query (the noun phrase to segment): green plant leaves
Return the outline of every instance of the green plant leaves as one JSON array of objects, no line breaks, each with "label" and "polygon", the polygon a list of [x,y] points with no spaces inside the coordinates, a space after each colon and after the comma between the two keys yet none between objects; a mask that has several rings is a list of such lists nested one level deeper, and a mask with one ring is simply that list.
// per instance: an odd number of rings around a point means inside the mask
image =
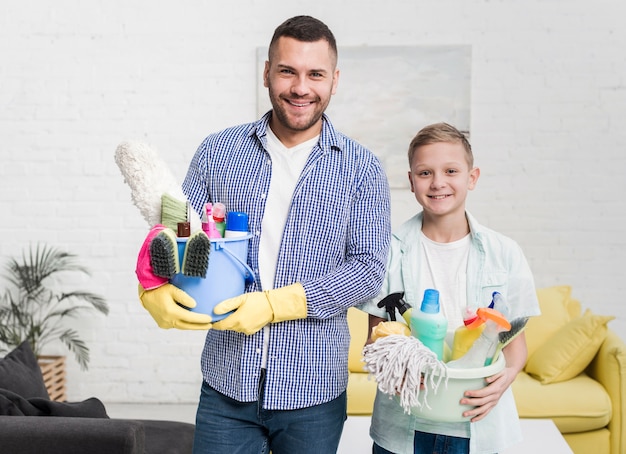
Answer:
[{"label": "green plant leaves", "polygon": [[81,312],[94,310],[107,316],[109,309],[106,300],[100,295],[82,290],[67,291],[64,287],[64,279],[70,273],[90,274],[88,270],[79,263],[76,255],[62,251],[50,246],[37,244],[23,253],[21,260],[10,258],[5,268],[6,272],[5,277],[9,284],[0,298],[0,343],[11,349],[28,339],[35,354],[39,355],[47,343],[57,340],[61,341],[74,355],[81,368],[86,371],[89,361],[89,349],[79,337],[78,332],[66,326],[67,318],[74,318]]}]

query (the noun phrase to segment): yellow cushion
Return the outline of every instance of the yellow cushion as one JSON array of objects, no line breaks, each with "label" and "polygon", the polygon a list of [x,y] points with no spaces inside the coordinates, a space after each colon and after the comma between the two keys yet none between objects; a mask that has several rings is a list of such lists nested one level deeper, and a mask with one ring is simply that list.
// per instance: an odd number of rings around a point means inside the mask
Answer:
[{"label": "yellow cushion", "polygon": [[530,318],[525,329],[528,352],[528,358],[532,355],[538,347],[546,341],[559,329],[570,321],[573,317],[570,310],[577,316],[580,314],[580,307],[576,301],[571,299],[571,286],[554,286],[536,290],[541,312],[541,316]]},{"label": "yellow cushion", "polygon": [[520,372],[513,383],[512,388],[520,418],[552,419],[562,433],[583,432],[601,429],[608,424],[612,416],[612,408],[610,396],[601,384],[584,373],[578,375],[570,380],[557,383],[542,384],[524,372]]},{"label": "yellow cushion", "polygon": [[606,337],[607,329],[606,324],[616,317],[595,315],[588,309],[583,316],[574,319],[560,328],[530,356],[525,368],[526,372],[544,384],[554,383],[571,379],[582,372],[595,356],[600,346]]}]

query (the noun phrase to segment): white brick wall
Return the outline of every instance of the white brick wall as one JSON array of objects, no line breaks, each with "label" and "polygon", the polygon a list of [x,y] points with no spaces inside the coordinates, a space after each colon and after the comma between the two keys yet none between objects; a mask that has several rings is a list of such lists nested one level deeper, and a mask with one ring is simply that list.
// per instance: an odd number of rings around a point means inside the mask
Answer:
[{"label": "white brick wall", "polygon": [[[516,239],[525,250],[539,286],[573,284],[575,296],[597,313],[617,315],[610,327],[626,333],[625,276],[626,240],[623,233],[626,220],[626,134],[622,123],[626,118],[626,37],[619,1],[555,1],[346,1],[290,2],[243,0],[236,2],[181,2],[167,6],[147,1],[126,2],[27,1],[0,4],[0,196],[0,260],[19,253],[30,242],[43,241],[79,254],[94,273],[88,287],[107,296],[112,314],[81,319],[77,324],[92,350],[91,368],[82,373],[71,358],[69,362],[69,396],[72,401],[95,395],[109,401],[196,402],[200,384],[199,359],[204,334],[159,330],[137,301],[133,263],[147,227],[130,201],[130,192],[112,158],[118,142],[131,138],[145,140],[158,149],[181,180],[194,150],[207,133],[255,118],[255,47],[267,44],[275,26],[288,16],[305,13],[318,16],[333,29],[341,46],[468,44],[472,46],[471,128],[473,145],[482,174],[477,190],[470,196],[469,208],[484,223]],[[418,209],[408,190],[393,193],[394,225]]]}]

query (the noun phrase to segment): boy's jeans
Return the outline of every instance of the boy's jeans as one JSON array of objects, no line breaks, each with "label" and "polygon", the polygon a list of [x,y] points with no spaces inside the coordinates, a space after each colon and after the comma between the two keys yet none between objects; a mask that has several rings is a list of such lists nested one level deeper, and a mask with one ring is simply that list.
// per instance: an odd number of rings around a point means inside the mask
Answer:
[{"label": "boy's jeans", "polygon": [[[464,438],[447,436],[416,431],[414,438],[414,454],[469,454],[469,438]],[[372,454],[394,454],[375,444],[374,443]]]}]

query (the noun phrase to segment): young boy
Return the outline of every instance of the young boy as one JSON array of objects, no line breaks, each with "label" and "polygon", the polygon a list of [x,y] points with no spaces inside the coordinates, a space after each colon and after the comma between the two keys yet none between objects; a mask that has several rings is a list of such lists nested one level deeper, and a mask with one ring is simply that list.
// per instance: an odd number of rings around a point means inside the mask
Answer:
[{"label": "young boy", "polygon": [[[474,166],[471,147],[464,135],[450,124],[438,123],[423,128],[410,143],[408,154],[410,169],[408,173],[411,189],[423,211],[407,221],[393,234],[387,272],[381,292],[376,298],[362,305],[362,309],[370,314],[370,329],[385,319],[385,309],[377,307],[377,303],[391,293],[404,292],[404,300],[414,308],[419,308],[425,289],[439,289],[441,309],[448,320],[448,334],[452,333],[463,324],[463,315],[467,309],[474,311],[479,307],[489,305],[494,290],[500,292],[510,305],[509,320],[540,314],[532,275],[521,249],[513,240],[480,225],[465,209],[467,193],[475,188],[481,170]],[[470,421],[457,423],[441,423],[406,414],[398,401],[379,391],[376,397],[370,432],[374,442],[373,454],[494,453],[521,439],[518,417],[510,386],[525,363],[527,354],[524,332],[502,350],[507,364],[503,371],[487,379],[487,385],[482,389],[467,391],[460,403],[476,407],[463,413]]]}]

